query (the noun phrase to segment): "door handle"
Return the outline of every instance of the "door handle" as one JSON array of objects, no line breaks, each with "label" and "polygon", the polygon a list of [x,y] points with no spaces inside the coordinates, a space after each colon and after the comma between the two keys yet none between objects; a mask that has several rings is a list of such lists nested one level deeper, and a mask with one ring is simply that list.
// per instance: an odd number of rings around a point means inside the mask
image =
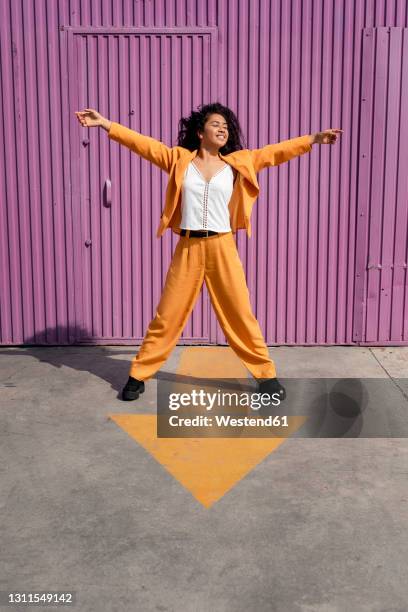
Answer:
[{"label": "door handle", "polygon": [[104,195],[103,202],[104,206],[110,208],[111,206],[111,181],[108,177],[105,181],[104,188]]}]

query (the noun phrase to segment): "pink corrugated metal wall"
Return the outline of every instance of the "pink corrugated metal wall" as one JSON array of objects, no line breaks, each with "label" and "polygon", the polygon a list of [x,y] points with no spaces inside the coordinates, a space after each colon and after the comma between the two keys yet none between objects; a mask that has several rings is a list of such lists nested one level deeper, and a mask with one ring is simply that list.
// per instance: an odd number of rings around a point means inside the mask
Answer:
[{"label": "pink corrugated metal wall", "polygon": [[[77,317],[82,323],[82,341],[142,338],[159,299],[175,241],[156,239],[167,179],[166,173],[109,140],[105,132],[86,131],[73,124],[71,132],[75,164],[71,170],[73,182],[77,187],[73,200],[74,226],[83,229],[74,236],[74,269],[80,272],[82,279],[82,299],[77,302]],[[121,34],[105,28],[99,33],[93,28],[91,33],[68,30],[69,65],[69,85],[72,106],[76,108],[95,107],[104,115],[166,142],[176,142],[178,117],[199,104],[203,97],[210,99],[210,92],[216,89],[216,29],[178,28],[172,33],[167,29],[121,31]],[[208,324],[209,306],[206,290],[201,296],[184,331],[184,340],[210,342]],[[199,72],[195,68],[196,63],[203,67]]]},{"label": "pink corrugated metal wall", "polygon": [[[243,261],[254,308],[268,344],[350,344],[355,342],[408,344],[407,239],[406,125],[407,101],[407,7],[405,2],[254,1],[239,0],[121,2],[0,0],[0,54],[3,146],[0,152],[0,327],[2,344],[128,343],[140,341],[153,314],[177,237],[168,232],[161,240],[155,237],[166,179],[158,170],[108,139],[105,131],[81,129],[73,113],[79,107],[94,106],[110,118],[174,145],[178,118],[198,104],[215,98],[235,109],[250,148],[335,126],[345,130],[336,146],[314,146],[310,154],[259,174],[261,194],[253,210],[251,239],[238,231],[237,243]],[[182,337],[183,342],[225,342],[204,292]]]},{"label": "pink corrugated metal wall", "polygon": [[408,307],[407,274],[408,236],[408,183],[407,179],[408,155],[408,29],[398,28],[368,28],[364,30],[363,43],[362,119],[360,129],[360,169],[358,183],[358,206],[355,307],[354,320],[354,337],[367,343],[378,342],[384,344],[408,340]]}]

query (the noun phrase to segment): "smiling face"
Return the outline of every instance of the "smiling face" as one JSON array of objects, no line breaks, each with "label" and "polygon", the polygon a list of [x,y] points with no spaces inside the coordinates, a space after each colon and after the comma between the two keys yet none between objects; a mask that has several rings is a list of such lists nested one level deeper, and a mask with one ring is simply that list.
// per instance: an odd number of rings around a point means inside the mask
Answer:
[{"label": "smiling face", "polygon": [[198,133],[201,143],[208,148],[221,148],[227,143],[229,134],[227,120],[221,115],[213,112],[207,119],[205,123],[203,132]]}]

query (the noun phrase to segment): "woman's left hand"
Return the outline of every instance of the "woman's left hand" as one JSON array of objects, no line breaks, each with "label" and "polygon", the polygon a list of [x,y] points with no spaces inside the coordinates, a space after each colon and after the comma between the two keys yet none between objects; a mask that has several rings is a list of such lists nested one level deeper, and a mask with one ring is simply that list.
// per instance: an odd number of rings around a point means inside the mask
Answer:
[{"label": "woman's left hand", "polygon": [[318,132],[313,135],[313,144],[334,144],[339,136],[344,130],[336,128],[334,129],[328,129],[321,132]]}]

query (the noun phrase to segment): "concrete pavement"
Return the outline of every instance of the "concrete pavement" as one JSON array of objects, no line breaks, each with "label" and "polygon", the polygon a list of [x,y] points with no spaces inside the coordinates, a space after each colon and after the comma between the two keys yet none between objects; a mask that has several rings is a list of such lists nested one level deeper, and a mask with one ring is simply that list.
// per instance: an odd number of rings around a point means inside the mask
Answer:
[{"label": "concrete pavement", "polygon": [[[408,555],[408,438],[287,439],[209,509],[202,506],[163,466],[106,416],[111,413],[156,414],[156,379],[146,381],[146,391],[137,402],[123,402],[117,397],[127,378],[128,366],[138,347],[94,347],[1,347],[0,352],[1,430],[1,554],[0,591],[56,590],[75,591],[77,599],[75,611],[127,611],[247,612],[280,612],[407,611],[408,605],[406,562]],[[393,388],[392,401],[383,408],[390,415],[398,409],[399,419],[408,419],[408,347],[269,347],[280,378],[335,377],[383,380]],[[181,356],[188,347],[177,346],[157,377],[174,374]]]}]

